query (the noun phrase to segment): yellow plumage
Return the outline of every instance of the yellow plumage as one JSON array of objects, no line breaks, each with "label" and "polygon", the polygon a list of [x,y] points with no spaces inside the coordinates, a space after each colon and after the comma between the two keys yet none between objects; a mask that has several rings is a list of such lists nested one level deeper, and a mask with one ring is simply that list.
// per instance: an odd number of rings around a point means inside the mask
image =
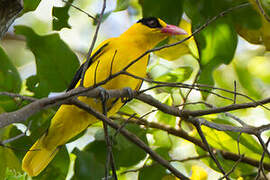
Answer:
[{"label": "yellow plumage", "polygon": [[[93,54],[98,54],[92,59],[92,63],[86,72],[84,82],[84,87],[89,87],[107,78],[112,73],[118,72],[146,51],[152,48],[169,35],[174,33],[162,32],[161,30],[166,28],[168,25],[160,19],[152,18],[146,18],[130,27],[129,29],[117,38],[112,38],[107,40],[97,47]],[[42,136],[31,148],[24,157],[22,167],[30,176],[36,176],[46,167],[56,154],[59,146],[64,145],[69,140],[84,130],[89,126],[97,121],[97,119],[88,113],[72,105],[62,105],[53,118],[47,133]],[[121,89],[127,87],[134,89],[139,89],[142,82],[139,80],[126,75],[120,75],[102,86],[104,89]],[[146,73],[146,69],[149,57],[145,56],[134,64],[126,71],[137,76],[144,77]],[[107,115],[109,116],[117,112],[123,103],[119,100],[110,99],[106,104],[109,110]],[[101,112],[102,107],[100,101],[85,97],[79,97],[80,100],[97,110]],[[152,23],[157,23],[157,27]],[[78,87],[79,82],[77,82]]]}]

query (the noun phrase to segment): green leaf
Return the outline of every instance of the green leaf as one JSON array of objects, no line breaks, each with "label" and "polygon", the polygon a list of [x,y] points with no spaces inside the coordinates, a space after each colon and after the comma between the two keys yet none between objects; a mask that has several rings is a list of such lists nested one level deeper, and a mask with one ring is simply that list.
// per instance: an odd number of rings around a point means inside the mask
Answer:
[{"label": "green leaf", "polygon": [[215,22],[210,25],[198,35],[197,34],[196,39],[200,48],[201,62],[202,67],[209,65],[207,64],[214,60],[216,66],[220,65],[221,64],[229,64],[231,61],[234,55],[237,44],[237,35],[229,21],[225,19],[223,19]]},{"label": "green leaf", "polygon": [[[107,160],[107,146],[104,138],[104,134],[103,129],[101,129],[95,133],[95,141],[90,143],[80,152],[77,148],[73,151],[77,156],[74,167],[75,173],[73,179],[101,179],[104,175],[104,170]],[[113,144],[112,153],[113,151],[115,161],[116,169],[118,169],[121,167],[129,167],[137,164],[146,157],[146,153],[135,145],[127,140],[127,139],[120,134],[118,134],[115,139],[112,140]],[[137,126],[138,125],[128,124],[125,128],[137,135],[140,139],[147,143],[146,132]],[[109,135],[113,137],[116,131],[110,128],[109,129]]]},{"label": "green leaf", "polygon": [[64,41],[61,40],[58,34],[53,34],[42,36],[40,36],[34,32],[31,28],[24,26],[16,26],[15,29],[16,34],[24,35],[26,38],[28,48],[32,51],[35,56],[37,73],[35,76],[32,76],[27,79],[27,84],[28,90],[34,92],[36,97],[42,97],[46,96],[51,92],[60,92],[66,89],[71,81],[76,71],[79,66],[79,62],[77,57],[71,50]]},{"label": "green leaf", "polygon": [[[14,149],[13,151],[12,148],[14,147],[10,148],[2,146],[0,146],[0,180],[2,180],[2,178],[6,180],[8,178],[6,177],[9,170],[14,171],[12,172],[22,173],[21,165],[20,161],[21,162],[16,156],[18,154],[14,154],[16,153]],[[12,126],[12,125],[1,129],[0,132],[0,138],[1,142],[3,140],[9,139],[9,133]],[[9,146],[11,147],[10,144],[6,144],[4,145]]]},{"label": "green leaf", "polygon": [[[209,143],[214,147],[220,149],[226,150],[231,152],[238,153],[237,138],[238,140],[239,133],[234,133],[222,132],[214,130],[207,128],[203,128],[204,133],[205,133]],[[241,134],[240,141],[240,151],[246,155],[248,154],[246,153],[252,153],[253,155],[254,156],[249,156],[254,158],[257,156],[258,159],[261,152],[262,154],[262,150],[259,148],[257,147],[260,147],[258,143],[251,137],[253,136],[246,135],[248,136],[242,135]],[[255,157],[254,153],[258,154]],[[215,123],[217,120],[218,119],[215,119]]]},{"label": "green leaf", "polygon": [[152,134],[155,141],[154,144],[154,146],[162,147],[168,149],[170,149],[172,145],[171,141],[170,141],[168,133],[161,130],[153,130]]},{"label": "green leaf", "polygon": [[53,30],[57,30],[58,31],[65,27],[70,29],[72,27],[68,24],[69,16],[68,12],[70,8],[70,4],[73,3],[74,0],[69,0],[68,2],[70,3],[66,3],[65,6],[61,7],[53,7],[52,14],[54,19],[53,20]]},{"label": "green leaf", "polygon": [[[243,153],[249,157],[251,157],[255,158],[255,157],[259,158],[262,152],[262,148],[261,150],[259,143],[250,135],[246,134],[241,134],[240,139],[239,140],[239,136],[239,133],[233,132],[223,132],[204,127],[203,129],[210,144],[214,146],[216,148],[227,150],[236,153],[238,153],[238,148],[237,144],[238,138],[240,143],[240,147],[241,153]],[[216,123],[231,125],[235,125],[230,120],[230,119],[223,115],[221,115],[211,121],[213,121]],[[249,156],[248,155],[249,153],[253,154]],[[265,160],[269,160],[267,157]]]},{"label": "green leaf", "polygon": [[24,6],[24,8],[23,12],[25,13],[30,11],[34,11],[38,6],[41,1],[42,0],[24,0],[24,4],[23,2]]},{"label": "green leaf", "polygon": [[[175,127],[176,123],[176,117],[168,114],[161,111],[158,111],[155,116],[157,118],[158,122]],[[165,97],[162,102],[170,106],[172,105],[172,99],[170,95],[168,95],[165,100]]]},{"label": "green leaf", "polygon": [[157,153],[162,157],[167,160],[171,159],[170,158],[169,154],[170,148],[166,147],[160,147],[156,149],[155,152]]},{"label": "green leaf", "polygon": [[47,180],[52,179],[57,180],[61,180],[65,179],[69,169],[69,166],[70,160],[68,152],[66,146],[62,146],[64,147],[61,147],[59,152],[56,155],[50,164],[46,167],[44,171],[41,172],[37,177],[33,177],[33,180]]},{"label": "green leaf", "polygon": [[121,11],[127,9],[130,3],[130,0],[117,0],[116,10],[115,8],[114,12]]},{"label": "green leaf", "polygon": [[175,0],[165,0],[167,1],[161,0],[139,0],[139,4],[140,3],[142,7],[143,17],[150,17],[152,16],[160,18],[166,22],[167,23],[171,24],[178,25],[182,16],[183,10],[183,2],[185,1]]},{"label": "green leaf", "polygon": [[270,1],[268,0],[261,0],[261,3],[264,9],[264,10],[268,15],[269,17],[270,13]]},{"label": "green leaf", "polygon": [[[245,177],[245,179],[254,179],[257,173],[256,172],[254,177],[254,172],[257,169],[252,166],[245,163],[241,163],[241,162],[237,164],[237,168],[230,174],[230,178],[236,179],[240,177]],[[222,166],[225,171],[226,172],[230,171],[235,164],[235,161],[228,160],[223,158],[221,154],[217,153],[216,156],[217,159],[220,163],[221,161]],[[214,162],[211,158],[212,157],[205,157],[207,158],[202,158],[201,161],[203,162],[209,167],[215,170],[216,171],[220,172],[219,167],[218,169],[216,165]],[[199,150],[199,147],[196,146],[196,149],[199,156],[203,155],[207,155],[205,151]]]},{"label": "green leaf", "polygon": [[246,91],[248,96],[252,97],[250,98],[261,99],[262,97],[264,89],[263,91],[263,89],[262,82],[248,71],[247,66],[242,63],[237,62],[233,64],[235,69],[236,73],[238,79],[241,84],[242,88],[244,88]]},{"label": "green leaf", "polygon": [[[251,157],[259,161],[261,157],[262,152],[263,152],[261,147],[257,141],[252,136],[247,134],[242,134],[239,138],[239,133],[233,132],[225,132],[214,130],[210,128],[206,127],[202,127],[202,129],[208,142],[211,146],[215,148],[220,149],[238,154],[238,147],[237,142],[239,142],[240,153],[245,155],[247,157]],[[235,170],[232,175],[232,177],[237,177],[241,176],[243,177],[250,176],[252,171],[256,168],[253,167],[244,163],[240,163]],[[218,162],[222,162],[222,165],[226,172],[229,171],[235,162],[233,161],[226,160],[219,154],[217,154]],[[222,124],[234,125],[230,120],[230,119],[225,116],[220,116],[211,120],[215,122]],[[214,162],[209,158],[204,158],[203,161],[209,166],[218,171],[219,171]],[[200,155],[205,154],[200,149],[196,147],[197,153]],[[269,157],[265,157],[264,162],[270,162]]]},{"label": "green leaf", "polygon": [[262,22],[260,14],[251,6],[247,6],[249,7],[242,8],[232,12],[231,14],[233,22],[237,28],[238,27],[240,26],[242,28],[251,29],[255,30],[260,28],[262,26]]},{"label": "green leaf", "polygon": [[159,81],[168,82],[182,82],[188,79],[192,73],[193,69],[192,67],[188,66],[183,66],[179,67],[175,69],[168,69],[168,71],[162,75],[156,78],[155,80]]},{"label": "green leaf", "polygon": [[[115,160],[118,167],[128,167],[134,165],[138,163],[145,158],[146,154],[143,150],[135,145],[120,134],[118,134],[116,138],[113,140],[114,144],[113,148],[113,152],[115,156]],[[102,163],[106,162],[106,144],[104,138],[104,134],[103,130],[101,130],[96,133],[98,136],[99,141],[103,141],[102,142],[98,142],[98,146],[95,141],[89,144],[85,149],[86,151],[90,152],[94,152],[96,156]],[[130,124],[129,124],[124,127],[128,130],[133,133],[143,141],[147,144],[146,134],[145,130],[141,129],[138,125]],[[110,128],[108,129],[110,129],[109,133],[113,136],[115,132],[116,131]],[[134,154],[131,157],[130,154]],[[96,138],[97,140],[97,136],[95,136]],[[103,155],[101,154],[99,153],[103,153]]]},{"label": "green leaf", "polygon": [[43,110],[35,114],[29,118],[27,120],[24,124],[27,126],[29,126],[30,121],[31,123],[30,129],[31,135],[30,137],[35,140],[42,136],[47,130],[49,128],[50,122],[52,118],[56,111],[57,110],[53,109]]},{"label": "green leaf", "polygon": [[7,164],[7,168],[8,168],[17,172],[22,172],[21,165],[21,163],[18,158],[17,158],[15,153],[17,153],[11,150],[12,149],[5,148],[5,154],[6,158],[5,160]]},{"label": "green leaf", "polygon": [[5,176],[7,165],[6,166],[5,155],[5,151],[4,153],[5,149],[4,147],[0,147],[0,162],[1,160],[0,167],[0,180],[5,180]]},{"label": "green leaf", "polygon": [[[128,140],[123,136],[120,134],[118,134],[114,142],[114,150],[115,154],[119,154],[119,158],[117,159],[116,160],[117,164],[122,167],[126,167],[134,165],[138,163],[146,157],[146,155],[145,151],[144,151],[136,145]],[[145,143],[147,144],[146,132],[143,128],[142,130],[138,125],[133,124],[129,124],[125,126],[125,129],[133,133]],[[132,153],[132,157],[131,155]]]},{"label": "green leaf", "polygon": [[[46,112],[41,112],[34,118],[41,118],[39,119],[35,119],[36,121],[40,120],[40,124],[36,122],[32,124],[31,128],[31,136],[24,136],[8,144],[10,147],[14,148],[14,153],[15,153],[14,157],[18,158],[20,163],[21,162],[26,152],[34,143],[47,128],[47,125],[43,125],[45,124],[43,123],[48,124],[48,121],[45,121],[48,117]],[[68,151],[65,146],[63,146],[52,161],[40,175],[32,179],[38,180],[42,180],[53,179],[60,180],[65,179],[66,176],[69,168],[69,161],[70,163]],[[16,126],[12,126],[9,131],[8,138],[11,138],[23,133],[19,130],[18,130]],[[13,160],[9,163],[14,165],[16,161],[14,160]],[[9,157],[13,157],[10,154]],[[19,165],[20,169],[21,165]]]},{"label": "green leaf", "polygon": [[12,151],[11,149],[7,148],[1,146],[0,149],[0,180],[6,180],[6,173],[9,169],[10,170],[20,173],[21,171],[22,173],[21,166],[20,162]]},{"label": "green leaf", "polygon": [[73,152],[76,156],[76,158],[74,166],[74,175],[73,179],[86,180],[94,180],[101,179],[103,178],[105,174],[104,169],[105,171],[105,164],[99,162],[96,157],[94,153],[85,151],[80,151],[79,149],[75,148],[73,151]]},{"label": "green leaf", "polygon": [[[236,49],[237,43],[237,33],[236,33],[232,22],[235,17],[231,15],[220,18],[213,23],[206,25],[208,26],[194,37],[196,41],[198,46],[200,57],[201,73],[199,79],[199,83],[213,85],[214,83],[212,73],[216,68],[222,64],[229,64],[233,57]],[[235,6],[242,2],[232,3],[231,1],[223,0],[216,1],[214,0],[204,0],[200,1],[194,0],[185,1],[185,12],[192,21],[193,31],[204,24],[210,19],[214,17],[222,12],[227,9]],[[206,98],[209,94],[203,93],[203,97]]]},{"label": "green leaf", "polygon": [[[18,149],[18,151],[16,151],[16,156],[21,160],[22,160],[27,150],[33,145],[35,141],[45,133],[49,126],[50,121],[52,116],[54,113],[54,111],[50,109],[46,110],[44,110],[37,113],[29,118],[23,125],[28,126],[28,124],[31,120],[31,124],[30,128],[31,136],[24,136],[16,140],[9,143],[9,145],[15,149],[15,150]],[[5,139],[11,138],[19,135],[24,133],[15,126],[11,126],[9,130],[8,136]]]},{"label": "green leaf", "polygon": [[152,166],[143,168],[139,173],[139,175],[138,179],[141,180],[162,180],[162,177],[166,175],[167,173],[166,174],[166,169],[160,165],[158,164],[153,164]]},{"label": "green leaf", "polygon": [[[1,47],[0,48],[0,91],[6,91],[10,92],[19,93],[21,88],[21,79],[19,74],[16,68],[11,61],[7,55]],[[16,109],[16,105],[15,101],[11,98],[6,96],[0,96],[0,107],[4,108],[6,112],[7,111],[11,111]]]},{"label": "green leaf", "polygon": [[[16,151],[16,155],[21,162],[26,152],[31,146],[34,142],[29,136],[24,136],[16,140],[9,143],[9,147],[10,146],[16,150],[17,149],[19,150],[17,151]],[[23,133],[23,132],[16,127],[17,126],[12,126],[10,129],[8,138],[6,139],[10,138],[15,137]]]},{"label": "green leaf", "polygon": [[0,91],[5,91],[17,93],[20,91],[21,87],[21,79],[19,74],[16,68],[11,61],[7,55],[1,47],[0,48],[0,65],[1,63],[0,70]]},{"label": "green leaf", "polygon": [[[197,28],[202,25],[208,20],[228,9],[234,7],[243,3],[247,1],[245,0],[236,0],[238,1],[222,0],[217,1],[215,0],[203,0],[197,1],[199,0],[190,0],[184,2],[184,8],[185,12],[187,15],[192,21],[193,27]],[[234,14],[231,11],[230,13],[225,15],[230,18],[235,18],[235,16],[230,14]],[[234,11],[235,12],[241,9],[238,9]]]},{"label": "green leaf", "polygon": [[[204,30],[195,37],[197,41],[199,49],[200,55],[201,73],[199,79],[199,83],[213,85],[213,80],[212,73],[216,68],[222,64],[229,64],[231,61],[233,59],[237,44],[237,35],[229,20],[221,19],[211,24]],[[209,95],[204,93],[204,99]]]},{"label": "green leaf", "polygon": [[[150,73],[151,73],[151,77],[153,77],[153,79],[157,81],[168,82],[182,82],[188,80],[191,75],[193,71],[193,68],[189,66],[181,66],[177,68],[173,69],[174,68],[169,68],[163,65],[157,64],[152,67]],[[162,87],[162,89],[170,93],[172,93],[172,91],[173,87]]]},{"label": "green leaf", "polygon": [[6,179],[4,180],[26,180],[27,178],[26,177],[26,173],[22,174],[19,173],[14,171],[15,170],[9,169],[7,169],[6,172]]}]

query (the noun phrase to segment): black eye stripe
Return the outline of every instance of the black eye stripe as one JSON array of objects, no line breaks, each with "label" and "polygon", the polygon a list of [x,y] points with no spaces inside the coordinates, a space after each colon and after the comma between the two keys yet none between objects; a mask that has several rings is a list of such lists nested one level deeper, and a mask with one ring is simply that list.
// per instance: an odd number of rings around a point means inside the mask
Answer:
[{"label": "black eye stripe", "polygon": [[153,17],[147,17],[149,18],[144,18],[138,21],[137,23],[141,23],[151,28],[160,28],[162,27],[157,18]]}]

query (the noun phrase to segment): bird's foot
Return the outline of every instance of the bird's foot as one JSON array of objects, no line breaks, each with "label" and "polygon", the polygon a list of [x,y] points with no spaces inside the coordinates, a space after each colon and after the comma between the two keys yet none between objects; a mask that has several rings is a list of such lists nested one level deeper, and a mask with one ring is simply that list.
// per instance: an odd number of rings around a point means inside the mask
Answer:
[{"label": "bird's foot", "polygon": [[101,88],[100,86],[96,88],[100,91],[100,96],[99,94],[101,101],[101,102],[106,103],[107,101],[110,97],[110,95],[107,90],[102,87]]},{"label": "bird's foot", "polygon": [[128,97],[125,97],[121,98],[121,101],[124,103],[126,103],[130,101],[134,98],[134,94],[132,89],[130,87],[126,87],[122,89],[125,91],[127,91]]}]

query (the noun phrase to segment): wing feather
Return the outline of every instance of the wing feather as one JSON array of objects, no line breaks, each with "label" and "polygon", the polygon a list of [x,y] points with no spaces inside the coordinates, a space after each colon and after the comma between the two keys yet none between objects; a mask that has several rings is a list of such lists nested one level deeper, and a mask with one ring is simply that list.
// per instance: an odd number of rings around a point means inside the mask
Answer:
[{"label": "wing feather", "polygon": [[[66,92],[71,90],[71,89],[75,88],[75,87],[81,78],[81,76],[83,72],[83,68],[86,62],[84,62],[79,68],[76,73],[66,91]],[[90,62],[87,68],[88,69],[91,65],[97,58],[98,57],[103,53],[104,49],[109,43],[106,43],[100,47],[90,58],[89,60]]]}]

